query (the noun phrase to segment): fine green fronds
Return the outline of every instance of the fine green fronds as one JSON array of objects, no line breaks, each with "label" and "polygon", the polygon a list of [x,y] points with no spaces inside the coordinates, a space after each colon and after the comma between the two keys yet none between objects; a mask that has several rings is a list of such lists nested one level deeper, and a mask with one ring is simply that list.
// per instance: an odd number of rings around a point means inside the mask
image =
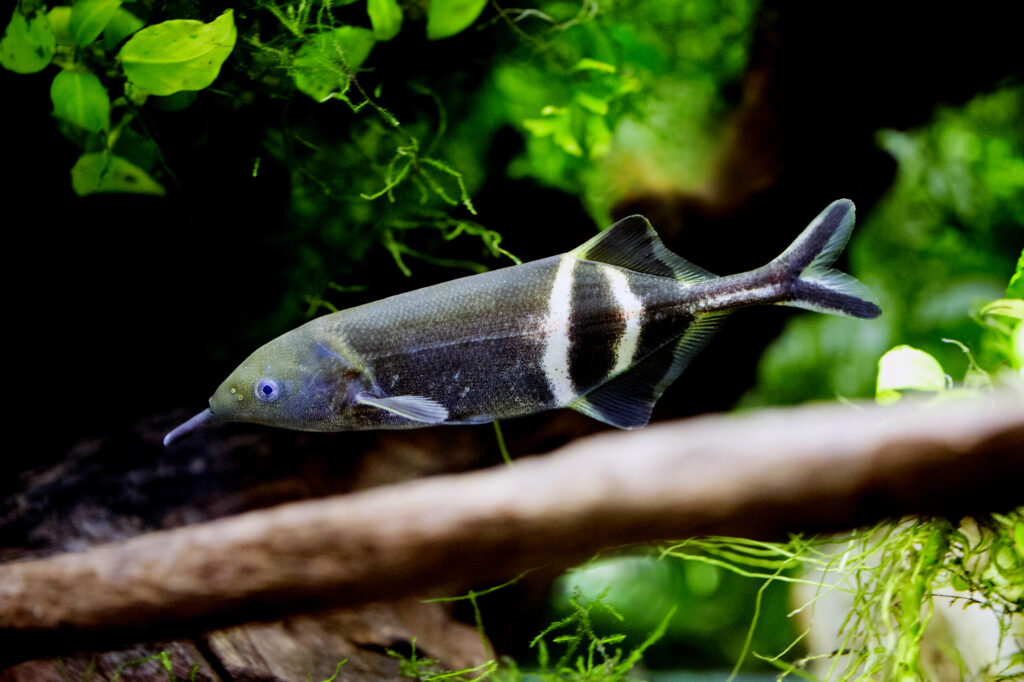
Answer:
[{"label": "fine green fronds", "polygon": [[485,596],[514,584],[523,578],[530,571],[527,571],[504,583],[481,590],[470,590],[467,594],[455,597],[443,597],[424,600],[424,603],[451,603],[459,601],[469,601],[473,610],[475,626],[483,649],[487,651],[490,647],[484,628],[482,614],[478,601],[479,597]]},{"label": "fine green fronds", "polygon": [[395,233],[391,230],[385,229],[382,235],[382,246],[389,251],[398,269],[407,277],[412,276],[412,271],[405,262],[404,257],[408,256],[433,265],[449,268],[465,269],[475,273],[485,272],[488,268],[483,264],[473,261],[462,259],[442,258],[413,248],[395,238]]},{"label": "fine green fronds", "polygon": [[[530,643],[530,648],[537,651],[537,664],[525,672],[521,665],[510,659],[503,659],[500,665],[492,660],[474,668],[457,671],[437,672],[436,661],[420,658],[416,651],[414,641],[409,655],[387,652],[399,660],[403,677],[424,680],[448,679],[469,682],[486,679],[508,682],[520,682],[525,679],[547,682],[576,681],[612,681],[632,679],[630,674],[640,662],[646,651],[663,637],[676,612],[673,606],[639,644],[627,649],[623,646],[628,636],[619,633],[601,634],[594,617],[597,612],[608,615],[620,622],[622,617],[602,596],[588,598],[576,590],[570,600],[572,613],[548,625]],[[469,601],[473,609],[477,629],[485,650],[490,648],[484,630],[479,598],[518,582],[525,573],[503,584],[457,597],[432,599],[427,602]],[[559,652],[556,659],[553,652]]]},{"label": "fine green fronds", "polygon": [[[777,572],[799,566],[798,583],[806,588],[810,579],[817,582],[812,596],[790,615],[811,614],[819,601],[838,601],[846,611],[832,651],[812,651],[810,656],[786,663],[787,650],[775,656],[753,653],[786,673],[805,674],[810,670],[829,679],[919,679],[933,677],[936,657],[972,676],[1024,677],[1024,660],[1014,653],[1014,620],[1024,617],[1024,511],[1024,507],[1007,514],[964,519],[956,524],[942,518],[883,523],[845,538],[804,541],[797,537],[785,546],[741,540],[692,540],[669,548],[665,554],[706,562],[769,581],[787,579]],[[1024,359],[1024,306],[1011,280],[1005,297],[982,306],[974,320],[983,330],[978,344],[985,350],[987,370],[977,361],[970,347],[959,340],[942,339],[962,352],[968,364],[961,381],[955,382],[936,356],[906,344],[891,349],[878,360],[876,400],[883,404],[895,403],[908,394],[931,395],[930,401],[954,398],[979,399],[999,381],[1017,382]],[[925,638],[937,604],[986,611],[999,630],[998,642],[986,660],[973,662],[974,670],[956,650],[957,642],[944,642],[945,654],[923,654]]]},{"label": "fine green fronds", "polygon": [[[676,611],[674,607],[669,610],[659,624],[642,643],[625,653],[620,646],[627,637],[623,634],[599,635],[593,624],[593,612],[603,611],[621,622],[622,616],[604,600],[604,594],[590,600],[577,590],[569,600],[572,610],[568,616],[551,624],[533,639],[530,646],[538,650],[539,675],[542,680],[619,680],[628,679],[628,675],[640,661],[645,651],[663,637]],[[556,660],[552,660],[551,651],[554,645],[564,650]]]},{"label": "fine green fronds", "polygon": [[[425,204],[431,192],[451,206],[462,204],[470,213],[475,215],[476,211],[469,196],[461,174],[440,160],[421,154],[417,138],[411,136],[409,143],[398,147],[386,168],[383,187],[372,194],[361,193],[362,198],[371,201],[386,195],[391,202],[395,202],[394,189],[408,177],[415,183],[420,192],[420,203]],[[451,197],[448,192],[430,170],[431,168],[453,179],[460,195],[458,200]]]},{"label": "fine green fronds", "polygon": [[[344,664],[347,663],[347,659],[342,659],[336,666],[334,673],[330,677],[323,680],[322,682],[335,682]],[[307,678],[308,682],[313,682],[312,673],[308,673]]]},{"label": "fine green fronds", "polygon": [[146,657],[120,663],[117,667],[114,674],[110,679],[113,682],[120,680],[124,672],[130,668],[135,668],[146,664],[150,662],[155,661],[159,663],[159,669],[166,678],[167,682],[194,682],[199,668],[199,662],[194,663],[190,666],[187,678],[180,678],[175,675],[173,671],[173,665],[170,656],[166,650]]},{"label": "fine green fronds", "polygon": [[[331,21],[330,10],[330,2],[319,3],[308,0],[301,0],[297,3],[285,4],[278,4],[271,2],[261,5],[261,7],[271,12],[286,29],[296,38],[303,38],[307,30],[311,27],[320,27],[330,25]],[[317,5],[317,13],[315,18],[311,19],[312,10]]]},{"label": "fine green fronds", "polygon": [[395,659],[399,662],[399,674],[401,677],[421,680],[429,678],[432,673],[427,671],[435,669],[438,663],[437,659],[421,658],[416,649],[416,637],[413,637],[410,646],[410,653],[406,655],[401,654],[391,649],[386,650],[387,655]]},{"label": "fine green fronds", "polygon": [[508,467],[512,465],[510,454],[507,448],[501,427],[499,421],[495,420],[493,424],[497,444],[503,460]]},{"label": "fine green fronds", "polygon": [[424,682],[438,682],[443,680],[454,682],[475,682],[489,678],[497,669],[497,662],[490,660],[476,667],[455,671],[449,671],[439,670],[439,661],[432,659],[420,657],[416,647],[416,638],[414,637],[410,645],[410,650],[409,654],[403,654],[390,649],[386,651],[387,655],[397,660],[399,664],[399,669],[398,673],[401,678],[417,680]]},{"label": "fine green fronds", "polygon": [[[180,677],[174,673],[174,665],[170,653],[165,650],[147,656],[124,661],[118,664],[109,678],[109,682],[119,682],[128,670],[135,676],[146,675],[147,679],[162,680],[169,682],[195,682],[199,673],[200,663],[195,661],[188,666],[185,677]],[[69,682],[92,682],[97,679],[97,662],[94,657],[77,677],[73,677],[62,659],[56,659],[54,663],[62,680]]]},{"label": "fine green fronds", "polygon": [[[809,622],[795,641],[774,655],[748,649],[760,609],[760,592],[741,660],[747,653],[780,669],[781,674],[830,679],[933,679],[937,666],[954,667],[970,678],[1017,679],[1024,677],[1024,657],[1019,653],[1023,633],[1014,630],[1024,617],[1024,507],[1009,513],[962,519],[955,524],[943,518],[885,522],[842,538],[794,538],[783,544],[728,538],[691,539],[667,548],[661,554],[707,564],[770,583],[776,581],[792,582],[805,601],[789,615]],[[1024,308],[1011,279],[1006,296],[981,307],[976,320],[984,329],[980,342],[987,355],[989,371],[983,368],[966,343],[943,339],[960,350],[968,361],[963,380],[957,383],[934,355],[905,344],[894,348],[879,358],[875,398],[882,404],[897,402],[908,394],[931,395],[930,402],[952,398],[981,399],[996,383],[1018,381],[1024,359]],[[986,612],[988,623],[998,627],[998,641],[989,643],[991,650],[969,658],[961,654],[954,636],[941,634],[948,626],[928,628],[938,607],[949,613],[952,607]],[[845,614],[829,648],[794,659],[790,656],[816,625],[815,610]]]},{"label": "fine green fronds", "polygon": [[[280,143],[273,152],[292,169],[296,216],[303,223],[317,225],[330,252],[338,246],[339,256],[356,264],[370,242],[385,248],[402,274],[412,275],[405,259],[412,258],[438,266],[483,271],[489,266],[468,259],[445,257],[435,243],[420,249],[406,241],[405,228],[417,222],[424,211],[436,214],[456,207],[473,215],[477,214],[462,172],[447,157],[441,146],[447,127],[446,101],[451,95],[446,73],[409,74],[405,60],[387,62],[395,53],[382,44],[403,39],[400,33],[411,24],[403,20],[405,9],[393,0],[369,0],[364,3],[314,3],[303,1],[295,3],[261,5],[276,17],[285,35],[248,36],[247,42],[271,71],[284,71],[297,91],[325,107],[340,99],[355,115],[371,111],[371,115],[342,118],[334,131],[304,120],[275,132]],[[455,35],[469,26],[483,9],[484,3],[437,3],[427,8],[427,34],[433,40]],[[502,255],[490,230],[462,230],[481,237],[489,255]],[[402,108],[402,122],[384,105],[387,100]],[[323,296],[312,296],[311,305],[319,308]],[[435,89],[435,82],[449,89],[444,94]],[[338,272],[323,272],[321,282]],[[368,15],[372,28],[363,26]],[[362,13],[353,7],[363,5]]]},{"label": "fine green fronds", "polygon": [[426,228],[438,231],[444,241],[451,241],[462,235],[474,236],[480,239],[488,256],[509,258],[514,264],[522,263],[518,258],[500,246],[503,237],[498,233],[472,221],[456,219],[439,212],[422,212],[417,220],[393,219],[386,222],[382,233],[382,244],[391,254],[399,270],[406,276],[411,276],[412,272],[403,259],[405,255],[422,261],[443,267],[469,270],[475,273],[485,272],[489,269],[485,264],[463,259],[443,258],[422,252],[410,247],[404,239],[397,239],[395,235],[401,232]]},{"label": "fine green fronds", "polygon": [[[885,522],[840,538],[793,538],[787,543],[769,543],[733,538],[708,538],[689,540],[664,549],[661,556],[709,563],[747,577],[764,580],[764,587],[777,579],[802,585],[803,603],[788,614],[808,624],[792,643],[777,653],[743,651],[780,669],[780,678],[791,674],[828,679],[927,679],[934,676],[929,657],[923,655],[923,641],[937,604],[987,610],[999,629],[998,653],[980,670],[968,671],[972,675],[1022,675],[1022,671],[1013,655],[1014,619],[1024,615],[1024,508],[1007,514],[964,519],[957,526],[942,518]],[[831,649],[791,658],[815,624],[817,609],[845,613]],[[754,606],[748,640],[757,624],[760,600]]]},{"label": "fine green fronds", "polygon": [[[308,305],[305,315],[308,318],[318,314],[322,308],[328,313],[338,312],[339,308],[329,301],[317,295],[307,294],[304,299]],[[352,285],[341,285],[332,281],[326,283],[326,289],[343,294],[347,294],[365,291],[368,287],[362,284]]]}]

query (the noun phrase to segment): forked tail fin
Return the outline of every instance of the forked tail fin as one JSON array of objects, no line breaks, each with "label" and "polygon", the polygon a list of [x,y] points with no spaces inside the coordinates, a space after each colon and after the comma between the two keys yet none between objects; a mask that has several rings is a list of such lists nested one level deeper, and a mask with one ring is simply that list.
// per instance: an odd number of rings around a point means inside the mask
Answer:
[{"label": "forked tail fin", "polygon": [[804,308],[825,313],[868,319],[877,317],[882,313],[870,291],[855,278],[830,267],[847,244],[855,221],[855,206],[849,199],[840,199],[833,202],[821,212],[783,253],[766,266],[765,270],[790,283],[786,296],[777,304]]}]

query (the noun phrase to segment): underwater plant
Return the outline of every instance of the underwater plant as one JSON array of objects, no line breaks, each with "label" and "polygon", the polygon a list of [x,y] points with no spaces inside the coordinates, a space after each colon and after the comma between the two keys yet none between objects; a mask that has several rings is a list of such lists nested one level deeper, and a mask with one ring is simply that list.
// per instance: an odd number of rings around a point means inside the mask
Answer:
[{"label": "underwater plant", "polygon": [[79,196],[107,192],[164,195],[165,189],[150,173],[159,160],[159,152],[137,128],[137,109],[151,96],[162,97],[164,107],[182,106],[198,91],[211,86],[234,47],[237,35],[233,12],[230,8],[208,24],[193,20],[170,20],[149,26],[118,0],[81,0],[71,6],[57,5],[49,9],[26,2],[17,3],[0,42],[0,66],[20,74],[38,73],[55,64],[60,69],[53,77],[49,94],[62,132],[84,151],[71,170],[71,185]]}]

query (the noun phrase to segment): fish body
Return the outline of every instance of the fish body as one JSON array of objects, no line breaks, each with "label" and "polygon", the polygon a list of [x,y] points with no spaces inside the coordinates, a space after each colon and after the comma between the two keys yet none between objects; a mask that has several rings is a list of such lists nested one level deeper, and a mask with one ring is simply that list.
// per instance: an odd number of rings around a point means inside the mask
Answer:
[{"label": "fish body", "polygon": [[838,200],[825,209],[783,254],[761,269],[719,278],[667,250],[644,217],[627,217],[569,253],[430,286],[317,318],[271,341],[253,353],[216,390],[206,410],[168,434],[166,444],[210,421],[244,421],[311,431],[413,428],[437,424],[477,424],[566,406],[622,429],[646,425],[655,402],[708,340],[726,313],[740,307],[765,304],[787,305],[868,319],[881,314],[865,288],[853,278],[829,268],[847,242],[855,219],[853,202]]}]

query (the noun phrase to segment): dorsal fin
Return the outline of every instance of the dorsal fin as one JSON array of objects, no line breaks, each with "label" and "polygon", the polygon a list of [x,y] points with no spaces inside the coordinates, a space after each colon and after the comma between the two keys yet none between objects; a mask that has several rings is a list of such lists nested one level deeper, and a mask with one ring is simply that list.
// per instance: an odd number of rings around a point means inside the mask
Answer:
[{"label": "dorsal fin", "polygon": [[617,222],[569,253],[580,259],[604,263],[643,273],[673,278],[683,282],[691,283],[712,279],[716,276],[670,251],[662,242],[647,219],[640,215],[632,215]]}]

